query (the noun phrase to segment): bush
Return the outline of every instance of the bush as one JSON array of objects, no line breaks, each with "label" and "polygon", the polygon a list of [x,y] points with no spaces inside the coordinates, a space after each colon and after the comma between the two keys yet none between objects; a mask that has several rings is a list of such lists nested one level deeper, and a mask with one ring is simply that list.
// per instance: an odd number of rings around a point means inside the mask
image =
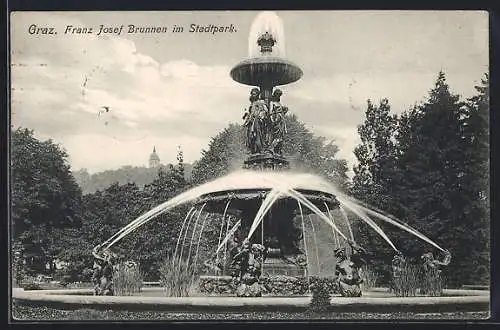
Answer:
[{"label": "bush", "polygon": [[375,270],[370,267],[366,265],[364,265],[361,269],[361,276],[363,280],[363,281],[362,285],[361,283],[362,291],[369,290],[377,286],[378,282],[380,276],[379,275]]},{"label": "bush", "polygon": [[316,278],[312,284],[311,284],[310,288],[312,295],[310,306],[310,310],[316,312],[325,312],[330,304],[331,280],[328,278]]},{"label": "bush", "polygon": [[408,263],[404,263],[401,267],[401,269],[397,276],[393,277],[392,291],[394,292],[396,296],[404,297],[415,296],[420,285],[420,270],[418,265]]},{"label": "bush", "polygon": [[184,260],[177,258],[168,258],[160,267],[160,282],[164,289],[167,296],[176,297],[184,297],[189,296],[195,283],[196,283],[195,277],[197,273],[196,267],[191,263],[190,265]]},{"label": "bush", "polygon": [[82,273],[82,275],[83,281],[90,282],[92,278],[93,272],[94,271],[90,268],[85,268]]},{"label": "bush", "polygon": [[421,287],[420,293],[431,296],[441,296],[443,292],[443,279],[438,269],[431,269],[426,272],[422,272],[422,276]]},{"label": "bush", "polygon": [[143,283],[143,277],[139,269],[138,265],[134,264],[122,263],[117,265],[113,272],[113,287],[115,295],[125,296],[129,296],[141,292],[142,287]]},{"label": "bush", "polygon": [[25,291],[28,290],[42,290],[42,288],[40,284],[38,283],[26,283],[28,284],[24,284],[23,288]]},{"label": "bush", "polygon": [[70,283],[74,281],[72,281],[72,276],[70,275],[63,275],[61,281],[60,280],[60,285],[65,286],[66,286]]}]

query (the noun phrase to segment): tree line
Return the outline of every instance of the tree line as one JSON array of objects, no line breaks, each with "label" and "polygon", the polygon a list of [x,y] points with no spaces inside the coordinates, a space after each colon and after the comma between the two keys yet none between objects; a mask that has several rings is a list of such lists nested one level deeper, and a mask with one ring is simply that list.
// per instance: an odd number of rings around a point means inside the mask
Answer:
[{"label": "tree line", "polygon": [[[368,100],[365,122],[357,128],[362,142],[354,150],[359,163],[354,169],[355,174],[351,186],[351,193],[360,199],[395,216],[425,234],[434,241],[451,252],[454,261],[445,269],[449,285],[477,283],[488,284],[489,280],[490,217],[489,208],[489,77],[485,75],[474,97],[464,100],[451,92],[444,73],[440,72],[434,86],[430,91],[427,100],[398,115],[393,114],[388,100],[384,99],[377,105]],[[358,222],[359,241],[364,242],[369,250],[378,251],[378,255],[387,257],[375,260],[377,270],[387,276],[392,253],[382,241]],[[430,247],[394,229],[390,235],[401,250],[416,262],[421,254],[427,251]]]},{"label": "tree line", "polygon": [[[474,97],[464,101],[450,91],[445,76],[441,71],[426,101],[398,115],[392,114],[389,100],[383,99],[378,105],[368,101],[365,122],[357,128],[361,141],[354,151],[358,161],[351,181],[347,174],[349,169],[346,161],[338,157],[339,148],[334,142],[315,135],[294,115],[288,116],[284,153],[295,169],[319,174],[363,201],[388,212],[426,234],[451,252],[454,258],[448,269],[449,280],[452,284],[487,282],[489,278],[489,105],[488,75],[484,78]],[[11,204],[12,252],[28,262],[25,269],[33,274],[47,271],[45,266],[57,260],[68,262],[64,273],[78,279],[92,264],[91,249],[143,213],[185,190],[240,168],[246,156],[243,128],[237,124],[231,124],[211,139],[198,161],[194,163],[190,179],[186,180],[182,150],[178,155],[177,164],[158,169],[153,182],[141,186],[136,183],[114,184],[94,192],[83,194],[71,172],[65,151],[53,141],[40,141],[34,137],[34,132],[25,128],[13,129],[11,141]],[[147,279],[157,279],[160,262],[172,254],[189,206],[182,206],[169,211],[127,236],[117,247],[140,263]],[[361,223],[353,219],[357,238],[374,256],[372,263],[378,273],[387,274],[392,253],[383,241]],[[383,227],[403,252],[415,258],[428,247],[390,227]],[[207,226],[201,247],[207,249],[216,243],[220,224],[212,220]]]}]

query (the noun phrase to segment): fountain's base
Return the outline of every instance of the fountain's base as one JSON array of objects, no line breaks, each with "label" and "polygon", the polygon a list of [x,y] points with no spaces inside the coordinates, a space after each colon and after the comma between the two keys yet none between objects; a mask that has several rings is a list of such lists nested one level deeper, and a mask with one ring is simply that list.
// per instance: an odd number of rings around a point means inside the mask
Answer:
[{"label": "fountain's base", "polygon": [[289,162],[282,156],[277,154],[271,153],[256,153],[258,154],[253,154],[248,157],[244,162],[244,169],[270,170],[283,170],[289,168]]},{"label": "fountain's base", "polygon": [[288,276],[305,276],[306,272],[305,268],[295,265],[289,264],[285,262],[281,259],[275,258],[271,258],[266,260],[266,262],[263,266],[263,272],[262,270],[264,276],[281,276],[279,275]]},{"label": "fountain's base", "polygon": [[300,255],[290,255],[286,256],[282,255],[280,249],[269,249],[268,254],[263,264],[262,268],[262,272],[263,276],[285,276],[302,277],[306,276],[306,264],[301,264],[298,262]]},{"label": "fountain's base", "polygon": [[[282,275],[268,276],[263,275],[259,280],[258,284],[262,290],[262,295],[281,296],[300,296],[307,295],[309,291],[309,286],[319,279],[315,276],[305,277],[307,276],[286,276]],[[201,276],[199,280],[199,290],[201,294],[212,295],[237,295],[238,285],[236,284],[231,276]],[[336,283],[335,277],[328,277],[328,289],[331,294],[335,294],[339,293]]]},{"label": "fountain's base", "polygon": [[261,297],[263,289],[261,285],[257,282],[256,282],[252,284],[247,284],[243,283],[238,286],[236,290],[236,296],[239,297]]}]

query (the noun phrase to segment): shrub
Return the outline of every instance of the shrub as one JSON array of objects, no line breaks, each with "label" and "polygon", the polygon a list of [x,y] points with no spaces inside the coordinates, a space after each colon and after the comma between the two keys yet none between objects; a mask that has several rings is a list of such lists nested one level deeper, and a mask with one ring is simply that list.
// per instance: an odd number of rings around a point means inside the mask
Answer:
[{"label": "shrub", "polygon": [[399,274],[399,276],[393,277],[392,291],[398,296],[403,297],[416,296],[419,285],[420,287],[419,272],[420,274],[419,266],[409,263],[404,263],[401,267]]},{"label": "shrub", "polygon": [[90,268],[85,268],[82,273],[83,280],[87,282],[90,282],[92,278],[93,272],[94,271]]},{"label": "shrub", "polygon": [[68,285],[68,284],[72,282],[72,276],[70,275],[63,275],[61,281],[60,280],[60,285],[64,286],[64,287]]},{"label": "shrub", "polygon": [[310,288],[312,295],[310,306],[310,310],[316,312],[325,312],[330,304],[331,292],[331,280],[328,278],[315,278],[314,282],[311,284]]},{"label": "shrub", "polygon": [[363,280],[363,282],[361,286],[363,291],[372,289],[373,288],[377,286],[378,282],[380,276],[379,275],[375,270],[370,267],[366,265],[364,265],[361,269],[361,276]]},{"label": "shrub", "polygon": [[438,269],[431,269],[426,272],[422,272],[422,276],[421,287],[420,293],[431,296],[441,296],[443,292],[443,279]]},{"label": "shrub", "polygon": [[126,296],[133,295],[136,293],[142,292],[141,291],[143,283],[143,277],[140,271],[138,266],[134,264],[130,265],[126,263],[121,263],[116,266],[113,272],[113,288],[116,295]]},{"label": "shrub", "polygon": [[177,258],[168,258],[160,267],[160,282],[164,289],[166,295],[174,297],[187,297],[193,290],[193,286],[195,283],[195,277],[197,273],[196,267],[191,263],[189,264],[184,260]]},{"label": "shrub", "polygon": [[41,285],[37,283],[26,283],[28,284],[24,284],[23,288],[25,291],[28,290],[42,290]]}]

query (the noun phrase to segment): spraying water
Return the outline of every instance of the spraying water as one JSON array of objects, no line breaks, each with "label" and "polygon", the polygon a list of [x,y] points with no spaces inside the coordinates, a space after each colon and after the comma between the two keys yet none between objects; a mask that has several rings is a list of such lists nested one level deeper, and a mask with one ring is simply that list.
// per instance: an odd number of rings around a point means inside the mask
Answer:
[{"label": "spraying water", "polygon": [[354,240],[354,236],[352,228],[350,224],[350,222],[346,213],[341,204],[339,207],[342,217],[348,228],[350,235],[351,239]]},{"label": "spraying water", "polygon": [[206,205],[206,203],[204,203],[200,210],[196,219],[192,233],[191,238],[188,255],[188,264],[190,259],[191,254],[192,246],[194,239],[196,231],[196,227],[198,223],[199,219],[200,218],[204,208]]},{"label": "spraying water", "polygon": [[194,205],[193,208],[192,206],[184,219],[181,229],[181,230],[177,239],[176,247],[174,253],[174,257],[175,255],[176,257],[179,246],[181,236],[187,220],[193,211],[194,209]]},{"label": "spraying water", "polygon": [[321,267],[319,255],[319,251],[317,241],[316,233],[312,217],[309,214],[309,218],[308,216],[311,225],[313,237],[314,245],[315,245],[316,257],[317,261],[318,275],[321,271]]},{"label": "spraying water", "polygon": [[[338,237],[336,232],[332,227],[332,231],[334,236],[335,243],[335,247],[338,248],[340,245]],[[327,203],[325,202],[324,204],[327,211],[328,216],[333,223],[334,223],[334,219],[331,214],[330,210]]]},{"label": "spraying water", "polygon": [[[222,218],[220,231],[219,233],[219,237],[217,245],[218,246],[220,245],[222,238],[222,233],[224,228],[225,222],[230,220],[226,220],[226,214],[229,206],[231,202],[231,200],[228,200],[225,207]],[[216,265],[219,261],[219,256],[217,252],[216,257]]]},{"label": "spraying water", "polygon": [[[137,218],[121,229],[102,244],[95,248],[106,250],[134,231],[161,214],[177,206],[191,202],[204,195],[209,193],[249,189],[256,190],[269,190],[255,217],[247,238],[250,238],[274,203],[281,198],[292,198],[298,201],[299,205],[304,206],[310,210],[331,227],[336,234],[346,240],[346,236],[336,225],[332,219],[331,213],[327,216],[313,203],[297,190],[312,190],[335,195],[341,206],[341,211],[349,229],[349,234],[353,239],[353,233],[344,209],[348,210],[370,226],[376,232],[396,251],[399,251],[380,227],[370,217],[374,217],[399,228],[430,244],[440,250],[445,251],[441,247],[424,235],[406,224],[351,197],[342,192],[332,184],[318,176],[310,174],[300,173],[270,172],[258,172],[246,170],[241,170],[189,190],[161,204]],[[188,227],[193,218],[200,215],[202,210],[195,211],[192,207],[186,216],[177,242],[175,255],[178,252],[181,236],[185,239],[188,233]],[[222,243],[219,236],[218,252],[240,223],[238,222],[232,229],[227,232]],[[223,222],[224,222],[229,204],[229,200],[224,211]]]},{"label": "spraying water", "polygon": [[200,232],[198,237],[198,241],[196,246],[195,259],[194,263],[195,265],[197,264],[199,249],[200,244],[202,235],[205,227],[206,222],[209,217],[209,215],[208,213],[205,217],[201,227]]},{"label": "spraying water", "polygon": [[271,34],[276,39],[276,45],[274,46],[270,55],[278,57],[285,57],[285,40],[283,22],[277,14],[273,12],[266,11],[261,13],[256,17],[251,26],[248,41],[248,56],[251,58],[262,56],[260,49],[257,44],[258,37],[267,32]]},{"label": "spraying water", "polygon": [[[309,261],[307,245],[307,241],[305,235],[303,235],[304,251],[306,259],[306,276],[308,283],[308,292],[310,289],[310,282],[308,264],[309,266]],[[297,202],[300,213],[301,220],[303,233],[305,233],[305,226],[303,213],[301,204],[299,201]]]}]

